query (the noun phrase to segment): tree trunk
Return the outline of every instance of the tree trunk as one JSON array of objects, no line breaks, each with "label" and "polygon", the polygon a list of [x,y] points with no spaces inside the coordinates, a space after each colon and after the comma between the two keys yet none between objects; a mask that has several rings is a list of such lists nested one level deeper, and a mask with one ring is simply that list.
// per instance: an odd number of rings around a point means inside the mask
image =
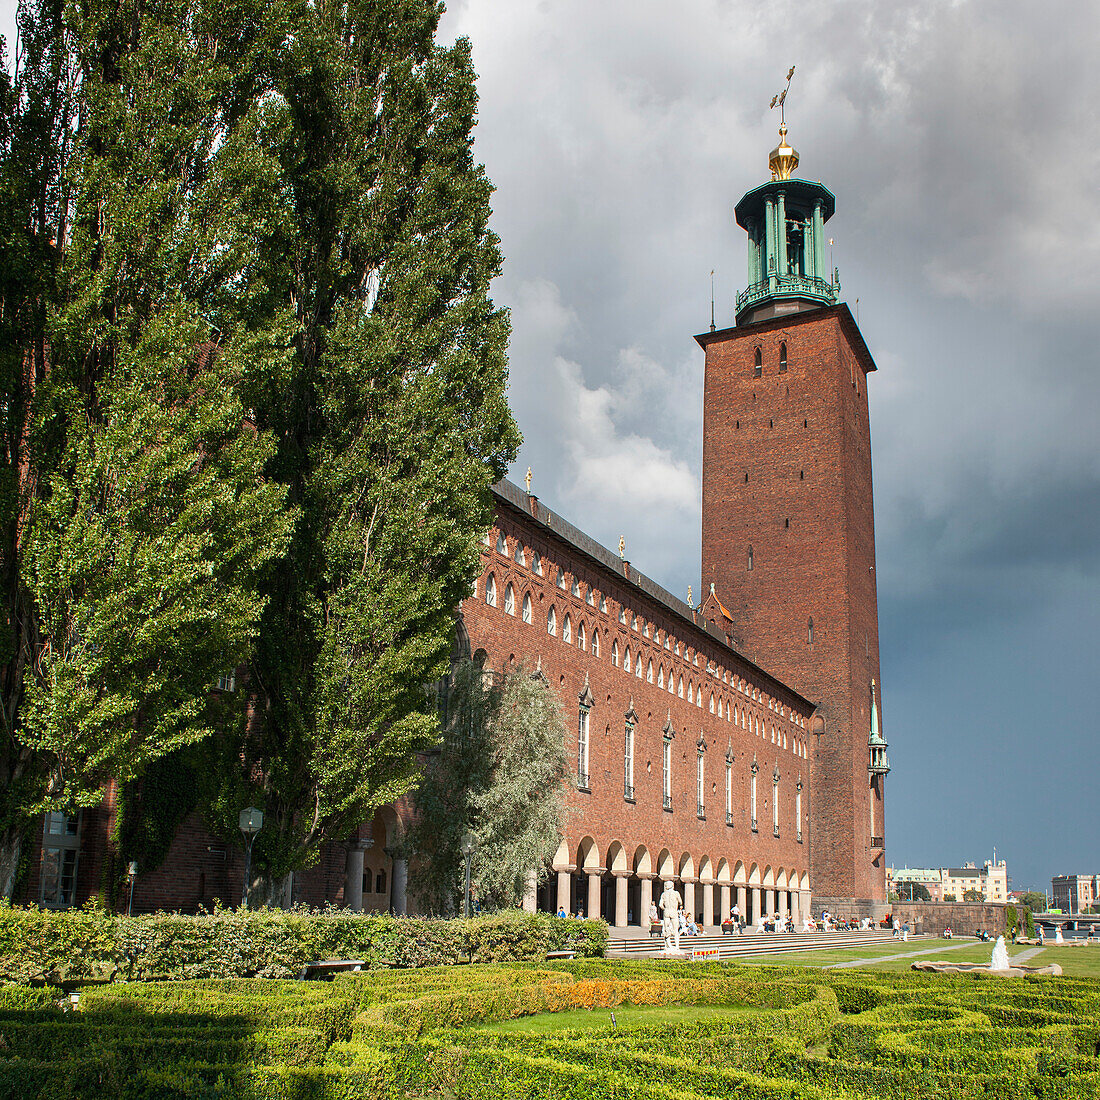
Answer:
[{"label": "tree trunk", "polygon": [[0,898],[8,901],[12,900],[16,876],[22,851],[22,836],[16,828],[9,828],[0,834]]}]

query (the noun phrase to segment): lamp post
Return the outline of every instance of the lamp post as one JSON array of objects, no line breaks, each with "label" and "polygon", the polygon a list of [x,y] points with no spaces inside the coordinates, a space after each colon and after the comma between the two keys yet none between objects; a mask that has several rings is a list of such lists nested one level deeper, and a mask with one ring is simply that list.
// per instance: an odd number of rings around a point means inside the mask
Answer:
[{"label": "lamp post", "polygon": [[127,873],[130,887],[127,914],[129,918],[132,914],[132,907],[134,886],[138,872],[138,865],[136,861],[131,861],[128,866]]},{"label": "lamp post", "polygon": [[463,835],[460,842],[460,850],[464,858],[465,872],[464,914],[467,919],[471,916],[470,896],[471,892],[471,865],[472,857],[476,849],[476,839],[470,831],[466,831]]},{"label": "lamp post", "polygon": [[252,846],[256,836],[261,831],[263,824],[263,812],[255,807],[250,807],[241,811],[239,817],[239,827],[246,839],[246,855],[242,901],[242,907],[247,907],[249,882],[250,876]]}]

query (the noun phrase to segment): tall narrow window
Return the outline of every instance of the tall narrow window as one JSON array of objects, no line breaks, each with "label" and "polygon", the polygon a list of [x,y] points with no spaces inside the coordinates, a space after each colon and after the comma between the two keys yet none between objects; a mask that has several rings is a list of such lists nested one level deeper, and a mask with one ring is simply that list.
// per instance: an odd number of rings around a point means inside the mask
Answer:
[{"label": "tall narrow window", "polygon": [[607,614],[607,602],[605,597],[601,595],[599,602],[599,608],[602,614]]},{"label": "tall narrow window", "polygon": [[762,354],[761,349],[757,347],[754,354],[754,369],[753,371],[754,377],[760,377],[762,374]]},{"label": "tall narrow window", "polygon": [[755,757],[751,766],[750,807],[750,819],[752,831],[757,832],[757,780],[758,766]]},{"label": "tall narrow window", "polygon": [[594,657],[599,657],[600,653],[600,640],[598,630],[593,629],[591,652]]},{"label": "tall narrow window", "polygon": [[576,597],[580,597],[580,587],[578,578],[574,576],[571,583],[571,594]]},{"label": "tall narrow window", "polygon": [[526,565],[526,559],[523,547],[521,543],[517,541],[515,553],[515,560],[517,565],[525,567]]},{"label": "tall narrow window", "polygon": [[564,570],[560,567],[558,567],[556,583],[559,588],[564,590],[566,587],[566,578]]},{"label": "tall narrow window", "polygon": [[787,345],[785,341],[780,344],[779,372],[782,373],[787,371],[788,364]]},{"label": "tall narrow window", "polygon": [[586,633],[584,624],[583,622],[578,625],[578,629],[577,633],[578,637],[578,647],[583,650],[587,649],[586,638]]},{"label": "tall narrow window", "polygon": [[617,640],[613,640],[612,651],[612,662],[615,667],[619,667],[619,648]]},{"label": "tall narrow window", "polygon": [[802,843],[802,782],[800,777],[796,786],[796,839],[798,843]]},{"label": "tall narrow window", "polygon": [[705,818],[705,765],[703,748],[699,747],[697,754],[697,817],[701,819]]},{"label": "tall narrow window", "polygon": [[585,600],[589,606],[595,606],[595,595],[591,586],[589,586],[586,591]]},{"label": "tall narrow window", "polygon": [[506,588],[504,599],[504,610],[506,614],[515,616],[515,596],[513,586],[509,583]]},{"label": "tall narrow window", "polygon": [[625,650],[623,665],[624,672],[630,673],[632,668],[631,663],[631,656],[629,646]]},{"label": "tall narrow window", "polygon": [[508,556],[508,551],[505,537],[502,532],[498,532],[496,543],[497,552],[504,556]]},{"label": "tall narrow window", "polygon": [[748,548],[747,565],[747,569],[751,571],[754,567],[754,553],[753,548],[750,544]]},{"label": "tall narrow window", "polygon": [[693,686],[691,681],[689,679],[687,690],[687,700],[690,705],[694,701],[693,694]]},{"label": "tall narrow window", "polygon": [[678,682],[678,697],[683,699],[684,695],[684,683],[681,675]]},{"label": "tall narrow window", "polygon": [[663,665],[659,665],[658,669],[657,678],[657,683],[658,687],[663,688],[664,686],[664,676]]},{"label": "tall narrow window", "polygon": [[671,739],[666,735],[663,742],[662,775],[663,809],[671,811],[672,807],[672,752]]},{"label": "tall narrow window", "polygon": [[635,663],[635,673],[637,679],[643,679],[642,655],[639,651],[637,655]]},{"label": "tall narrow window", "polygon": [[578,787],[585,790],[589,789],[589,707],[581,706],[578,713],[578,738],[577,777]]},{"label": "tall narrow window", "polygon": [[[715,712],[715,701],[713,693],[711,693],[709,701],[709,712],[714,715]],[[720,712],[719,715],[720,718]]]},{"label": "tall narrow window", "polygon": [[542,575],[542,561],[538,552],[532,549],[531,554],[531,571],[537,575]]},{"label": "tall narrow window", "polygon": [[527,624],[531,624],[532,620],[532,606],[529,594],[524,596],[522,604],[522,621]]},{"label": "tall narrow window", "polygon": [[547,632],[551,635],[556,635],[557,631],[556,613],[554,608],[552,605],[548,611],[547,620]]},{"label": "tall narrow window", "polygon": [[779,785],[780,777],[777,767],[773,774],[773,794],[772,798],[773,834],[776,838],[780,836],[779,809]]},{"label": "tall narrow window", "polygon": [[624,797],[628,800],[634,801],[634,724],[628,720],[625,724],[624,749]]},{"label": "tall narrow window", "polygon": [[807,634],[808,644],[813,644],[814,640],[814,625],[811,617],[808,622]]},{"label": "tall narrow window", "polygon": [[732,779],[733,761],[732,750],[727,752],[725,764],[725,817],[727,825],[733,825],[733,784]]},{"label": "tall narrow window", "polygon": [[70,816],[60,812],[50,812],[45,815],[41,853],[40,880],[40,902],[43,907],[51,909],[71,908],[75,901],[75,889],[79,852],[80,814]]},{"label": "tall narrow window", "polygon": [[486,603],[490,606],[497,607],[497,594],[495,578],[494,574],[489,574],[486,584],[485,595]]},{"label": "tall narrow window", "polygon": [[570,615],[567,613],[564,618],[562,632],[562,641],[568,643],[572,643],[572,627]]},{"label": "tall narrow window", "polygon": [[668,675],[668,690],[670,694],[675,694],[675,676],[673,671],[671,668]]}]

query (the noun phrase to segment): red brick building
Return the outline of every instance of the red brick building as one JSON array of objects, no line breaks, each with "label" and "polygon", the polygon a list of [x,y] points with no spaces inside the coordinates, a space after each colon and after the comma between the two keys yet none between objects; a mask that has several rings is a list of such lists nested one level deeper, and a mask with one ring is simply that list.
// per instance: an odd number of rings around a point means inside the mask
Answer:
[{"label": "red brick building", "polygon": [[[783,129],[771,162],[773,180],[742,197],[735,216],[748,235],[748,289],[738,297],[736,327],[695,337],[706,354],[703,431],[701,607],[685,604],[509,481],[495,486],[496,524],[486,536],[482,576],[458,613],[459,643],[493,671],[535,664],[561,695],[575,765],[565,830],[547,876],[531,883],[526,904],[644,926],[657,881],[674,881],[699,922],[712,925],[736,903],[745,915],[803,913],[826,906],[842,915],[880,913],[886,900],[883,783],[889,769],[879,721],[878,631],[867,377],[876,367],[848,308],[839,302],[839,276],[825,269],[823,228],[836,203],[828,189],[790,176],[798,161]],[[345,844],[328,846],[318,866],[296,877],[289,900],[334,901],[358,909],[410,910],[409,869],[396,846],[407,824],[408,807],[388,808]],[[240,897],[241,855],[212,840],[193,818],[183,827],[163,868],[138,877],[134,908],[189,908]],[[25,896],[47,904],[72,904],[95,892],[110,822],[110,801],[83,821],[50,817]]]}]

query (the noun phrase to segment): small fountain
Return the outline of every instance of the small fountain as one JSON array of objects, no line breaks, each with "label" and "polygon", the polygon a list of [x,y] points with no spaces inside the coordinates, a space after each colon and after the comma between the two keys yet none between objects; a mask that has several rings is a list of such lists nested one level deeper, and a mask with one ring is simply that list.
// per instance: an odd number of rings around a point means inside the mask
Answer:
[{"label": "small fountain", "polygon": [[925,971],[945,973],[983,973],[1004,976],[1045,975],[1061,976],[1062,970],[1058,963],[1040,967],[1030,967],[1012,963],[1009,957],[1003,935],[999,935],[992,951],[989,964],[956,962],[950,961],[921,961],[912,963],[912,969]]}]

